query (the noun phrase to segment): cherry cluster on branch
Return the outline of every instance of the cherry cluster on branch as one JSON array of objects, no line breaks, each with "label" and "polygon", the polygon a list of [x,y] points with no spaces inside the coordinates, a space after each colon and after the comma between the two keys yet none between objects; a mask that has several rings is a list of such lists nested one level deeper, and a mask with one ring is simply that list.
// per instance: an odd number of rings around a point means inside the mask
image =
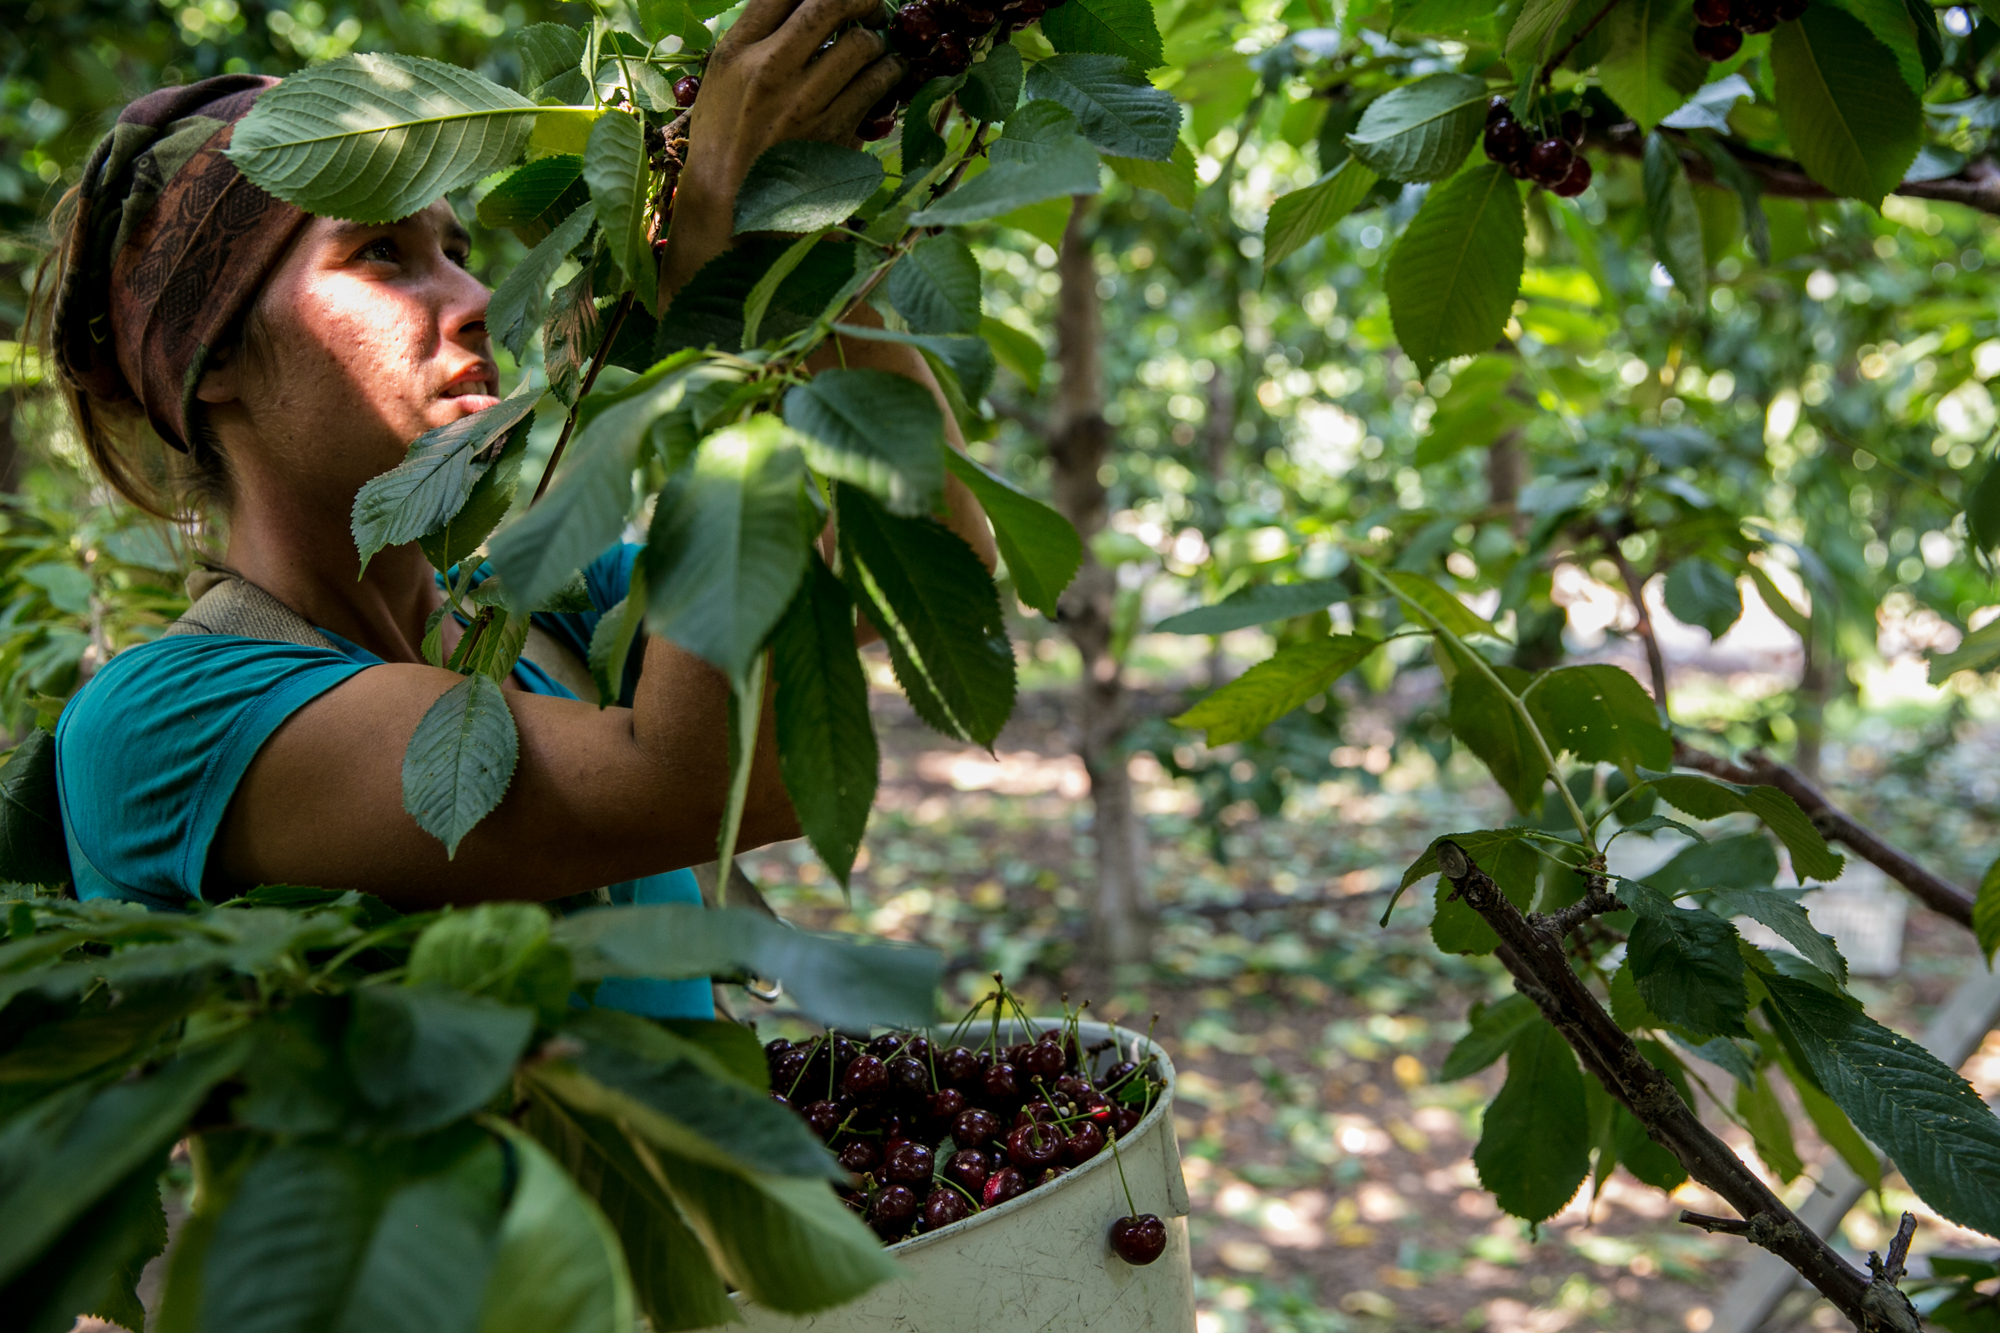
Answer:
[{"label": "cherry cluster on branch", "polygon": [[1693,36],[1694,49],[1711,63],[1727,60],[1740,50],[1745,35],[1768,32],[1782,22],[1795,20],[1802,16],[1808,6],[1808,0],[1695,0],[1694,15],[1698,25]]},{"label": "cherry cluster on branch", "polygon": [[1554,123],[1530,128],[1515,118],[1507,97],[1496,95],[1489,101],[1483,146],[1488,158],[1506,167],[1516,178],[1530,180],[1565,198],[1579,195],[1592,180],[1592,169],[1580,148],[1585,130],[1582,112],[1574,108],[1562,112]]},{"label": "cherry cluster on branch", "polygon": [[883,138],[893,131],[899,113],[931,79],[952,77],[970,68],[979,43],[990,34],[995,42],[1005,42],[1015,31],[1040,19],[1043,14],[1066,0],[912,0],[894,13],[888,28],[890,46],[910,64],[900,85],[871,108],[858,131],[865,141]]}]

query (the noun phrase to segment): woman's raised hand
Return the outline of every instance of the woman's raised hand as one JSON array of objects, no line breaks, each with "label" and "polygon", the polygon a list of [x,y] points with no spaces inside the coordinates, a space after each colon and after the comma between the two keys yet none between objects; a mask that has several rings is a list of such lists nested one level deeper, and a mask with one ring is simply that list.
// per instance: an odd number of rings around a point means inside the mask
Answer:
[{"label": "woman's raised hand", "polygon": [[[669,252],[661,273],[663,300],[730,243],[735,195],[751,166],[766,149],[785,140],[814,140],[858,145],[857,129],[869,108],[893,90],[905,72],[905,61],[890,53],[879,29],[863,25],[881,18],[881,0],[753,0],[718,43],[710,59],[691,113],[688,156],[676,194]],[[823,54],[820,49],[841,28],[847,29]]]}]

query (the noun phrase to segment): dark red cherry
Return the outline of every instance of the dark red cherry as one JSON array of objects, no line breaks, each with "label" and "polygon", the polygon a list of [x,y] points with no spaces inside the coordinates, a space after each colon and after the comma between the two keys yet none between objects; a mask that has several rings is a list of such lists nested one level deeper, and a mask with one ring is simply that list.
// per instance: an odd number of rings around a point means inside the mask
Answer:
[{"label": "dark red cherry", "polygon": [[897,117],[893,113],[884,116],[865,118],[856,129],[856,136],[867,143],[886,138],[895,131],[897,124]]},{"label": "dark red cherry", "polygon": [[824,1140],[830,1138],[839,1127],[844,1117],[843,1112],[835,1102],[823,1099],[806,1104],[801,1113],[810,1127]]},{"label": "dark red cherry", "polygon": [[838,1152],[837,1159],[843,1168],[856,1175],[874,1171],[882,1162],[882,1152],[874,1139],[857,1138],[849,1141]]},{"label": "dark red cherry", "polygon": [[1066,1065],[1065,1054],[1061,1045],[1053,1041],[1036,1042],[1024,1055],[1022,1062],[1023,1071],[1033,1080],[1051,1081],[1060,1076]]},{"label": "dark red cherry", "polygon": [[947,1088],[929,1095],[925,1104],[925,1116],[941,1133],[948,1132],[950,1125],[966,1107],[965,1094],[954,1088]]},{"label": "dark red cherry", "polygon": [[1161,1256],[1166,1246],[1166,1231],[1163,1223],[1155,1214],[1149,1214],[1121,1217],[1112,1224],[1109,1240],[1112,1251],[1128,1263],[1138,1266],[1149,1265]]},{"label": "dark red cherry", "polygon": [[1552,188],[1552,192],[1561,197],[1573,197],[1583,192],[1591,182],[1593,173],[1589,161],[1581,154],[1577,154],[1569,173],[1562,181]]},{"label": "dark red cherry", "polygon": [[902,1053],[912,1058],[929,1063],[933,1055],[931,1044],[927,1039],[921,1036],[915,1036],[907,1039]]},{"label": "dark red cherry", "polygon": [[1072,1166],[1078,1166],[1098,1154],[1104,1148],[1106,1141],[1102,1130],[1095,1122],[1083,1121],[1073,1127],[1070,1135],[1062,1145],[1062,1159]]},{"label": "dark red cherry", "polygon": [[1056,1080],[1053,1090],[1058,1097],[1074,1102],[1080,1103],[1093,1091],[1087,1079],[1075,1074],[1066,1074]]},{"label": "dark red cherry", "polygon": [[1802,17],[1808,7],[1808,0],[1778,0],[1777,11],[1777,16],[1780,22],[1794,21]]},{"label": "dark red cherry", "polygon": [[775,1038],[764,1046],[766,1060],[768,1065],[774,1066],[781,1057],[793,1048],[793,1044],[785,1038]]},{"label": "dark red cherry", "polygon": [[1061,1137],[1052,1127],[1029,1123],[1012,1130],[1006,1140],[1010,1160],[1026,1175],[1037,1173],[1056,1163],[1060,1157],[1062,1145]]},{"label": "dark red cherry", "polygon": [[940,35],[931,51],[931,60],[947,74],[956,74],[966,69],[971,64],[971,53],[963,37],[953,32],[945,32]]},{"label": "dark red cherry", "polygon": [[1142,1112],[1136,1107],[1118,1105],[1112,1109],[1112,1125],[1117,1137],[1122,1141],[1126,1140],[1142,1119]]},{"label": "dark red cherry", "polygon": [[991,1112],[982,1108],[974,1107],[961,1112],[952,1123],[951,1138],[960,1147],[979,1147],[991,1140],[1000,1132],[1000,1122]]},{"label": "dark red cherry", "polygon": [[863,1053],[854,1041],[844,1034],[835,1034],[831,1040],[830,1045],[831,1057],[837,1067],[844,1068],[853,1060]]},{"label": "dark red cherry", "polygon": [[934,1156],[930,1147],[918,1142],[905,1140],[893,1144],[883,1157],[882,1176],[895,1183],[915,1186],[927,1185],[934,1174]]},{"label": "dark red cherry", "polygon": [[943,1052],[938,1061],[940,1075],[947,1086],[963,1088],[979,1075],[978,1057],[970,1050],[961,1046],[954,1046]]},{"label": "dark red cherry", "polygon": [[1107,1090],[1115,1088],[1133,1076],[1137,1071],[1137,1065],[1130,1061],[1122,1061],[1113,1065],[1105,1072],[1100,1086]]},{"label": "dark red cherry", "polygon": [[1732,57],[1740,50],[1743,40],[1743,30],[1733,26],[1697,27],[1692,40],[1696,51],[1711,62],[1725,61]]},{"label": "dark red cherry", "polygon": [[1536,143],[1529,153],[1526,164],[1529,178],[1544,186],[1553,186],[1562,182],[1568,175],[1575,159],[1575,151],[1569,143],[1558,137],[1551,137]]},{"label": "dark red cherry", "polygon": [[983,1208],[991,1208],[1018,1196],[1026,1190],[1026,1183],[1018,1169],[1009,1166],[990,1174],[983,1187],[981,1196]]},{"label": "dark red cherry", "polygon": [[890,1077],[886,1066],[880,1058],[870,1055],[861,1055],[848,1064],[840,1080],[841,1091],[859,1102],[872,1102],[890,1091]]},{"label": "dark red cherry", "polygon": [[1697,24],[1701,26],[1725,26],[1732,25],[1734,21],[1734,0],[1694,0],[1693,15]]},{"label": "dark red cherry", "polygon": [[673,84],[673,94],[677,106],[684,109],[693,106],[700,91],[701,81],[698,76],[688,75],[680,78]]},{"label": "dark red cherry", "polygon": [[928,1232],[937,1230],[971,1216],[974,1210],[970,1201],[958,1191],[950,1188],[941,1188],[932,1192],[923,1204],[919,1226],[922,1231]]},{"label": "dark red cherry", "polygon": [[1002,1062],[994,1065],[986,1071],[983,1082],[983,1093],[988,1102],[1010,1105],[1019,1101],[1022,1094],[1016,1067],[1010,1063]]},{"label": "dark red cherry", "polygon": [[1779,21],[1778,0],[1735,0],[1734,9],[1736,25],[1742,28],[1746,33],[1755,34],[1767,32],[1773,29]]},{"label": "dark red cherry", "polygon": [[875,1056],[886,1061],[898,1052],[904,1040],[893,1033],[883,1033],[869,1040],[864,1047],[865,1053]]},{"label": "dark red cherry", "polygon": [[893,1239],[907,1232],[919,1209],[919,1201],[916,1194],[906,1186],[892,1185],[877,1192],[870,1202],[867,1221],[884,1239]]},{"label": "dark red cherry", "polygon": [[895,1091],[911,1098],[926,1097],[932,1090],[931,1076],[928,1067],[920,1060],[904,1055],[889,1061],[887,1071],[891,1085]]},{"label": "dark red cherry", "polygon": [[992,1169],[983,1151],[962,1148],[946,1159],[942,1173],[946,1179],[976,1196],[982,1189]]},{"label": "dark red cherry", "polygon": [[1512,119],[1510,101],[1506,96],[1496,94],[1488,100],[1486,115],[1486,123],[1490,125],[1500,119]]},{"label": "dark red cherry", "polygon": [[966,29],[976,36],[982,35],[999,20],[999,7],[996,0],[966,0],[961,6]]},{"label": "dark red cherry", "polygon": [[1573,108],[1563,112],[1559,121],[1561,137],[1573,145],[1581,145],[1585,131],[1585,119],[1580,109]]},{"label": "dark red cherry", "polygon": [[1067,1174],[1071,1168],[1067,1166],[1058,1164],[1050,1167],[1037,1179],[1033,1181],[1031,1187],[1038,1188],[1052,1183],[1062,1176]]},{"label": "dark red cherry", "polygon": [[810,1082],[804,1078],[810,1063],[810,1054],[806,1050],[794,1048],[783,1053],[776,1060],[771,1069],[773,1085],[779,1090],[788,1092],[800,1084]]},{"label": "dark red cherry", "polygon": [[1529,136],[1520,124],[1509,117],[1488,123],[1483,136],[1483,147],[1489,159],[1510,166],[1524,161],[1530,146]]}]

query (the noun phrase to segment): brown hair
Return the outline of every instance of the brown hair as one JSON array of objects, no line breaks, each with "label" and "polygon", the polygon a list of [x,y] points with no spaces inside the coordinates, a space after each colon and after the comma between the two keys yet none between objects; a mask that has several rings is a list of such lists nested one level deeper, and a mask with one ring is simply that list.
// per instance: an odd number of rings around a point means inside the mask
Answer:
[{"label": "brown hair", "polygon": [[[150,424],[143,406],[134,399],[110,399],[91,393],[68,361],[56,321],[57,297],[86,240],[78,187],[70,188],[51,212],[49,249],[37,266],[21,342],[39,352],[45,386],[61,401],[95,470],[121,497],[148,514],[174,522],[226,514],[232,496],[229,463],[204,415],[196,415],[188,451],[171,447]],[[263,322],[255,303],[211,355],[216,364],[236,354],[258,356],[266,350]]]}]

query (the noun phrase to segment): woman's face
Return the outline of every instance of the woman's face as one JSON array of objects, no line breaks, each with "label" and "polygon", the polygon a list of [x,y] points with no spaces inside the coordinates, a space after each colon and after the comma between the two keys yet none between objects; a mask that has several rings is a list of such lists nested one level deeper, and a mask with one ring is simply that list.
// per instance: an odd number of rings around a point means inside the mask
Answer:
[{"label": "woman's face", "polygon": [[495,404],[498,382],[485,323],[489,291],[465,269],[470,239],[443,200],[399,222],[371,225],[313,217],[274,270],[257,302],[259,347],[204,378],[200,391],[228,451],[257,450],[285,474],[350,490],[402,460],[409,442],[424,432]]}]

